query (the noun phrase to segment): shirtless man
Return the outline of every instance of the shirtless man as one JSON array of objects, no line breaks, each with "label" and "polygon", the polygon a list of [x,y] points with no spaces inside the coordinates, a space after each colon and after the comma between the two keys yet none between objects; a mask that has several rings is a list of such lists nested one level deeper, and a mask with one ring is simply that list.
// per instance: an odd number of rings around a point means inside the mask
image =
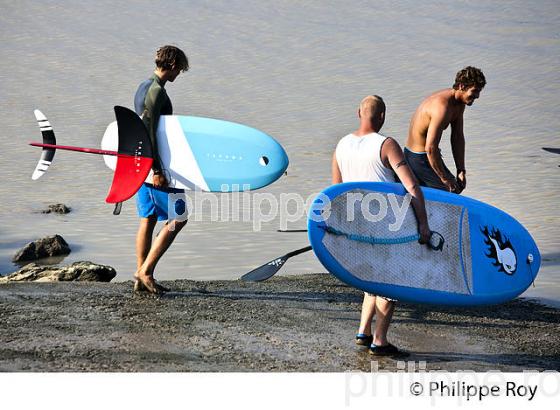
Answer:
[{"label": "shirtless man", "polygon": [[[463,114],[466,105],[471,106],[479,96],[486,83],[484,75],[480,69],[468,66],[457,73],[453,88],[441,90],[427,97],[420,105],[412,117],[404,152],[407,161],[421,185],[456,193],[460,193],[466,188],[465,141],[463,130]],[[456,178],[444,164],[439,147],[443,131],[451,124],[451,146],[457,173]]]}]

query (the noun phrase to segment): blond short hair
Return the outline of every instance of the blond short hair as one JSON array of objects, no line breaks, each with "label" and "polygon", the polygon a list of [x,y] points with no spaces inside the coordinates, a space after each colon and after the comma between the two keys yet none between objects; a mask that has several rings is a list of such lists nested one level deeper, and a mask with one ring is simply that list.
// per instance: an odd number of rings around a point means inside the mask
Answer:
[{"label": "blond short hair", "polygon": [[362,99],[359,107],[360,115],[371,120],[378,117],[385,112],[386,108],[385,104],[383,100],[380,96],[374,95],[369,95]]}]

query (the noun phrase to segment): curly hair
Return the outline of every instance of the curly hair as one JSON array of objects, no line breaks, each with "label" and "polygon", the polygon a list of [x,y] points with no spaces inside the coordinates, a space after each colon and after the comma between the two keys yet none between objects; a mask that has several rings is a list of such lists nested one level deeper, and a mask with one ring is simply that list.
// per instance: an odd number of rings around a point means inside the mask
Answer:
[{"label": "curly hair", "polygon": [[465,88],[469,88],[473,86],[477,88],[482,89],[486,85],[486,81],[485,77],[483,73],[480,69],[471,66],[467,66],[461,70],[457,73],[453,87],[455,89],[459,89],[462,85],[464,89]]},{"label": "curly hair", "polygon": [[157,67],[166,70],[171,70],[174,66],[181,69],[184,72],[188,70],[189,66],[188,59],[184,52],[177,47],[169,45],[166,45],[161,47],[157,50],[156,55],[155,63]]}]

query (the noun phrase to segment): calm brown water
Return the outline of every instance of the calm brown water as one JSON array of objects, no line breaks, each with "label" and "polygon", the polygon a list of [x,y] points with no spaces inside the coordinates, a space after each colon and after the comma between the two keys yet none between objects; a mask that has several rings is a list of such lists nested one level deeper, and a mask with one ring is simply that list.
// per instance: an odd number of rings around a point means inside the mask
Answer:
[{"label": "calm brown water", "polygon": [[[536,239],[544,259],[538,282],[526,295],[560,301],[560,232],[559,201],[560,156],[544,152],[541,147],[559,147],[560,112],[557,101],[560,90],[560,5],[557,1],[466,2],[454,3],[427,1],[417,10],[413,1],[362,3],[310,1],[306,2],[193,1],[185,2],[105,2],[3,2],[0,20],[2,145],[0,167],[3,183],[0,187],[0,273],[14,271],[10,258],[25,242],[58,232],[68,240],[74,251],[64,262],[86,259],[115,266],[120,281],[129,279],[134,269],[134,239],[138,221],[133,202],[127,203],[118,218],[104,200],[112,176],[100,157],[59,151],[52,167],[41,181],[30,180],[39,152],[25,144],[41,138],[32,111],[39,107],[51,121],[60,144],[98,147],[106,125],[113,120],[112,105],[131,106],[136,85],[151,74],[154,49],[165,43],[177,44],[187,52],[193,69],[167,87],[176,113],[214,117],[249,124],[279,139],[290,156],[289,174],[262,192],[295,192],[305,197],[329,185],[330,156],[338,139],[354,129],[356,105],[365,94],[382,94],[389,107],[384,133],[404,142],[410,118],[422,98],[435,90],[451,86],[456,71],[466,65],[482,67],[489,83],[479,99],[466,113],[468,187],[465,194],[499,207],[521,221]],[[274,257],[307,244],[305,233],[278,234],[278,220],[264,225],[262,232],[253,232],[251,222],[191,222],[159,265],[158,278],[232,279]],[[282,272],[293,273],[325,271],[310,253],[292,259]],[[31,213],[52,202],[64,202],[75,210],[66,217]],[[445,157],[452,162],[447,135],[443,143]],[[304,218],[288,227],[305,228]]]}]

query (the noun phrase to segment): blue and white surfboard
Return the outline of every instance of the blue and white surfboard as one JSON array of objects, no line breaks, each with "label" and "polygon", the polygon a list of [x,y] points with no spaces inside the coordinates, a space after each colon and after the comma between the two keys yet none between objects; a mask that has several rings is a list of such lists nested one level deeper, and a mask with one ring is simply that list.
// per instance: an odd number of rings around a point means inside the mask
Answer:
[{"label": "blue and white surfboard", "polygon": [[316,255],[327,270],[343,281],[364,291],[408,302],[450,305],[476,305],[501,303],[512,299],[524,292],[536,278],[541,262],[540,254],[535,242],[527,230],[511,216],[488,204],[463,196],[423,187],[430,230],[437,232],[435,249],[418,243],[417,225],[412,206],[408,206],[407,193],[401,184],[366,182],[353,182],[335,185],[325,189],[312,205],[308,221],[309,239]]},{"label": "blue and white surfboard", "polygon": [[[198,117],[173,115],[160,117],[157,134],[159,156],[170,187],[179,189],[224,192],[254,190],[270,184],[282,176],[288,166],[288,157],[282,146],[273,138],[261,131],[241,124],[221,120]],[[118,129],[115,121],[108,126],[102,141],[102,149],[116,150],[118,142]],[[115,170],[116,162],[115,157],[103,156],[108,167]],[[151,172],[145,182],[152,182]]]}]

